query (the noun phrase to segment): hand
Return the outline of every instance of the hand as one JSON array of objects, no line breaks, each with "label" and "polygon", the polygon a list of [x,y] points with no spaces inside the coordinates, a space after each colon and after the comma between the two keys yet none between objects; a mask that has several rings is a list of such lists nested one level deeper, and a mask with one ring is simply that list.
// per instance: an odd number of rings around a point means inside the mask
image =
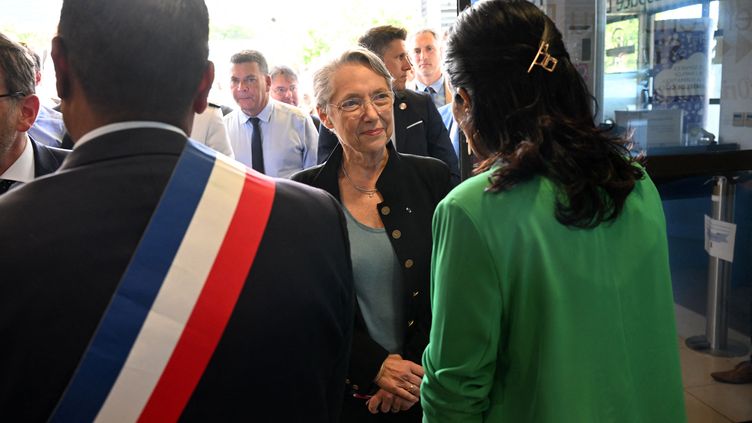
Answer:
[{"label": "hand", "polygon": [[376,394],[365,403],[369,411],[373,414],[377,414],[381,412],[385,413],[390,412],[395,413],[407,410],[413,406],[416,402],[410,402],[403,399],[388,392],[383,389],[379,389]]},{"label": "hand", "polygon": [[399,354],[390,354],[384,362],[375,382],[380,388],[409,402],[415,403],[419,400],[420,392],[420,386],[424,372],[422,366],[408,360],[404,360]]}]

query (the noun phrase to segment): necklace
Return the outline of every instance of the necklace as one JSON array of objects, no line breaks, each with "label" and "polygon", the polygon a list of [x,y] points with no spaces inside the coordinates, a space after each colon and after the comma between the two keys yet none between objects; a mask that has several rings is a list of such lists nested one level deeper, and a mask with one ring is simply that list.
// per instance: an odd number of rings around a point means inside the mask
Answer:
[{"label": "necklace", "polygon": [[356,185],[352,180],[346,170],[344,162],[341,167],[344,175],[352,187],[358,191],[362,193],[367,194],[369,198],[373,198],[376,193],[379,193],[377,188],[370,189]]}]

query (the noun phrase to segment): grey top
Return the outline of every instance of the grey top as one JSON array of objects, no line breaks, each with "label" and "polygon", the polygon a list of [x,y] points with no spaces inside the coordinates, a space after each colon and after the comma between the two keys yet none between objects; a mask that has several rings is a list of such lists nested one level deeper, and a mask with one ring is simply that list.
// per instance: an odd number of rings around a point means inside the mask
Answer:
[{"label": "grey top", "polygon": [[350,243],[356,297],[371,338],[391,353],[401,353],[403,342],[404,299],[402,273],[398,260],[384,228],[372,228],[358,222],[344,206]]}]

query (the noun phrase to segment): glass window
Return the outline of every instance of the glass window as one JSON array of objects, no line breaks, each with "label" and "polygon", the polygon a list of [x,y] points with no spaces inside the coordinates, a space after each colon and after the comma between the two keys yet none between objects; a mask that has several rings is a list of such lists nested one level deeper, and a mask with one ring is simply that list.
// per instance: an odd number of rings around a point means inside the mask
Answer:
[{"label": "glass window", "polygon": [[694,1],[653,3],[652,7],[642,6],[627,8],[612,7],[607,9],[603,55],[603,119],[615,122],[619,129],[633,135],[636,147],[657,154],[679,147],[710,145],[718,142],[720,129],[720,96],[722,88],[722,65],[720,43],[722,32],[718,30],[719,1],[698,0]]},{"label": "glass window", "polygon": [[638,68],[638,60],[639,19],[635,15],[624,19],[619,19],[607,23],[606,27],[605,50],[605,73],[612,73],[636,72]]}]

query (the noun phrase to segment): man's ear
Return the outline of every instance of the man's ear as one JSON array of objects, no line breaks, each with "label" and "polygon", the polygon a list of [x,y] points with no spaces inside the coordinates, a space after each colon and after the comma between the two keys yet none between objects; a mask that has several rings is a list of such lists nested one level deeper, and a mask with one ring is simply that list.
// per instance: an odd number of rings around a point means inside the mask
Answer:
[{"label": "man's ear", "polygon": [[271,82],[272,84],[271,76],[267,74],[268,75],[265,75],[266,88],[266,92],[269,93],[271,88]]},{"label": "man's ear", "polygon": [[323,125],[334,132],[334,127],[333,123],[330,119],[329,115],[326,110],[326,109],[319,106],[317,106],[316,108],[320,119]]},{"label": "man's ear", "polygon": [[26,132],[31,128],[35,121],[39,110],[40,104],[39,98],[34,93],[26,96],[21,100],[19,102],[18,106],[20,110],[19,118],[15,129],[20,132]]},{"label": "man's ear", "polygon": [[59,36],[57,36],[52,39],[51,55],[56,73],[56,85],[58,97],[63,100],[67,99],[71,93],[71,87],[72,83],[71,78],[71,72],[68,60],[67,53],[63,39]]},{"label": "man's ear", "polygon": [[208,104],[208,96],[212,86],[214,78],[214,63],[209,60],[196,92],[193,105],[193,111],[196,113],[202,113],[206,108]]}]

